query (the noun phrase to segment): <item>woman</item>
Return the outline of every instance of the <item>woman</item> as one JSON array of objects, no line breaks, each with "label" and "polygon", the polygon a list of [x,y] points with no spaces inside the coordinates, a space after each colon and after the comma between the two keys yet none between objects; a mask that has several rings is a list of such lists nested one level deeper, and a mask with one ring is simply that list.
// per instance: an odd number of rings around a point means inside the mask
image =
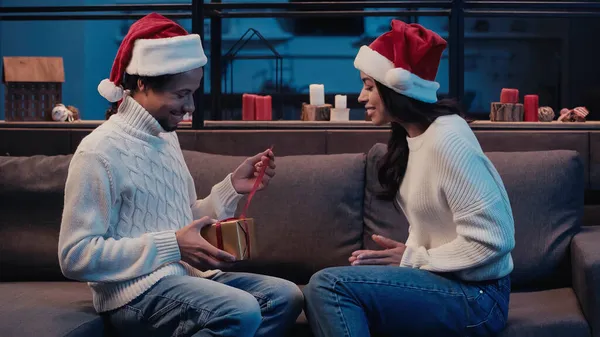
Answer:
[{"label": "woman", "polygon": [[372,239],[384,249],[378,251],[358,250],[348,258],[352,266],[328,268],[315,274],[305,289],[307,317],[316,336],[368,336],[372,333],[393,336],[492,336],[504,328],[507,317],[510,288],[509,275],[514,266],[510,253],[514,246],[514,224],[508,196],[498,173],[484,154],[473,133],[453,102],[437,100],[436,94],[439,84],[434,81],[446,42],[435,33],[418,25],[392,20],[392,29],[375,40],[369,47],[363,46],[356,57],[355,66],[360,71],[364,86],[359,97],[373,123],[379,125],[391,123],[392,132],[387,151],[380,164],[379,180],[385,190],[383,198],[392,199],[404,212],[410,224],[408,240],[403,243],[375,235]]}]

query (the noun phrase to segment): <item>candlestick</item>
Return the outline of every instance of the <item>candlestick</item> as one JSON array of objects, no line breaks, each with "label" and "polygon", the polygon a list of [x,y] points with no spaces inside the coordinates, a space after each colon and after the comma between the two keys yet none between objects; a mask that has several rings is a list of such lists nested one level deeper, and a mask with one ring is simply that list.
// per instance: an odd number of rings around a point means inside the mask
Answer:
[{"label": "candlestick", "polygon": [[256,96],[256,120],[266,121],[267,120],[272,120],[272,97],[269,95],[265,96]]},{"label": "candlestick", "polygon": [[524,95],[524,121],[529,122],[538,122],[539,120],[538,114],[539,104],[539,99],[538,95]]},{"label": "candlestick", "polygon": [[324,97],[324,85],[320,84],[312,84],[309,86],[310,96],[310,104],[313,105],[317,106],[325,104]]},{"label": "candlestick", "polygon": [[515,89],[503,88],[501,92],[500,103],[510,103],[515,104],[519,102],[519,93],[518,89]]},{"label": "candlestick", "polygon": [[347,96],[345,95],[336,95],[335,98],[335,108],[338,109],[346,109],[347,105]]},{"label": "candlestick", "polygon": [[256,111],[255,107],[256,95],[252,94],[243,94],[242,99],[242,120],[246,121],[255,120],[256,120]]},{"label": "candlestick", "polygon": [[264,97],[265,111],[263,114],[263,118],[266,120],[272,120],[272,96],[268,95]]},{"label": "candlestick", "polygon": [[349,121],[349,113],[350,109],[346,108],[335,108],[331,109],[330,117],[330,121]]},{"label": "candlestick", "polygon": [[330,121],[330,112],[332,108],[332,104],[324,104],[319,106],[303,103],[301,113],[301,117],[300,117],[302,121]]},{"label": "candlestick", "polygon": [[518,104],[508,103],[492,102],[491,105],[490,121],[507,122],[518,122],[523,121],[523,104],[517,103]]}]

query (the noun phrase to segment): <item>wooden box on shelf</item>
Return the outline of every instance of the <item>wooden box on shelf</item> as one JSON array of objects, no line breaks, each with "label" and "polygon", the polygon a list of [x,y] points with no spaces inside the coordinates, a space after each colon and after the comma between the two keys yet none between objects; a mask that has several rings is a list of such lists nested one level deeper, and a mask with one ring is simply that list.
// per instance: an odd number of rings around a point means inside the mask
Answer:
[{"label": "wooden box on shelf", "polygon": [[332,106],[331,104],[317,105],[313,105],[305,103],[302,104],[301,119],[303,121],[330,121],[330,115]]},{"label": "wooden box on shelf", "polygon": [[500,122],[519,122],[523,121],[524,111],[523,104],[517,103],[508,103],[492,102],[491,105],[490,120]]},{"label": "wooden box on shelf", "polygon": [[6,121],[47,121],[52,120],[51,113],[54,106],[58,103],[62,103],[62,84],[65,80],[63,61],[62,57],[3,57],[3,82],[5,86],[5,95],[4,100]]}]

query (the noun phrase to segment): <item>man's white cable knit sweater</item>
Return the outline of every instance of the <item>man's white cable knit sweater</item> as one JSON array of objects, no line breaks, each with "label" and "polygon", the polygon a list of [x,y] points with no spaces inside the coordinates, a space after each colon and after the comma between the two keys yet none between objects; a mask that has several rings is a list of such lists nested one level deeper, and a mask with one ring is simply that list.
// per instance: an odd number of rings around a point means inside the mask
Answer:
[{"label": "man's white cable knit sweater", "polygon": [[59,240],[59,260],[62,271],[69,278],[88,282],[93,294],[94,307],[99,313],[121,307],[137,297],[162,278],[169,275],[190,275],[204,277],[211,275],[215,271],[200,271],[182,262],[175,231],[204,216],[219,219],[232,217],[241,197],[232,186],[230,175],[213,187],[210,196],[197,201],[194,183],[184,160],[175,132],[166,133],[154,118],[132,98],[127,96],[119,107],[119,111],[82,141],[71,161],[66,182],[64,208]]},{"label": "man's white cable knit sweater", "polygon": [[439,117],[423,134],[407,139],[410,152],[407,169],[396,200],[404,212],[410,224],[409,233],[401,266],[419,268],[435,272],[450,272],[465,280],[477,281],[500,278],[510,273],[514,267],[510,252],[514,247],[514,221],[508,196],[498,172],[482,150],[469,125],[458,115]]}]

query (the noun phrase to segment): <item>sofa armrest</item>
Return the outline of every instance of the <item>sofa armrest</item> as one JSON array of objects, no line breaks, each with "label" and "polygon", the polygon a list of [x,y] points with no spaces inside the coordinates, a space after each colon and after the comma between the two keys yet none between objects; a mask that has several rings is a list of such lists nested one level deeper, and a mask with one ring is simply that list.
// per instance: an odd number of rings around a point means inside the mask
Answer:
[{"label": "sofa armrest", "polygon": [[571,245],[572,271],[572,279],[573,287],[582,309],[583,313],[591,327],[593,337],[600,337],[600,226],[595,227],[582,227],[581,231],[574,236]]}]

